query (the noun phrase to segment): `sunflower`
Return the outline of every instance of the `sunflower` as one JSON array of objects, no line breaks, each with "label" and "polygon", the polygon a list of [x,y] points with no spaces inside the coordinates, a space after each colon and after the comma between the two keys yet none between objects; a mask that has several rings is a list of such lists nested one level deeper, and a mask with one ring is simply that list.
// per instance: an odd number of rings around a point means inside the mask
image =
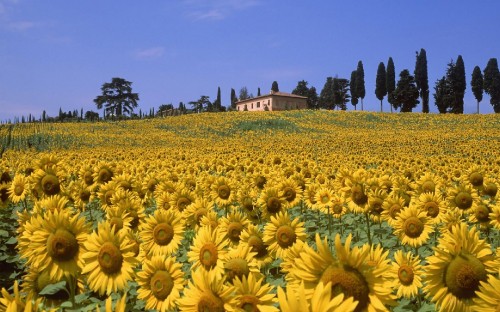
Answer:
[{"label": "sunflower", "polygon": [[220,207],[225,207],[233,203],[236,198],[237,190],[233,182],[230,178],[224,177],[219,177],[212,183],[211,188],[210,196],[215,203]]},{"label": "sunflower", "polygon": [[237,246],[240,241],[240,234],[250,223],[244,214],[236,210],[232,210],[227,216],[223,217],[219,220],[219,228],[221,235],[222,235],[229,240],[229,246]]},{"label": "sunflower", "polygon": [[93,173],[93,167],[89,164],[85,164],[80,168],[79,173],[79,180],[87,187],[91,189],[93,189],[95,185],[94,180]]},{"label": "sunflower", "polygon": [[85,247],[88,251],[83,254],[85,265],[81,274],[88,274],[88,286],[92,291],[97,292],[101,295],[123,290],[127,285],[128,281],[132,280],[134,276],[134,268],[137,261],[135,257],[134,247],[134,243],[130,241],[126,231],[121,231],[115,232],[108,222],[100,222],[98,226],[97,232],[93,232],[85,243]]},{"label": "sunflower", "polygon": [[183,187],[184,188],[179,188],[173,193],[172,194],[170,200],[170,206],[175,209],[182,213],[189,205],[195,201],[195,197],[194,193],[187,188]]},{"label": "sunflower", "polygon": [[405,253],[401,250],[397,250],[394,255],[394,261],[390,270],[391,276],[394,282],[393,286],[397,291],[397,297],[410,299],[418,295],[419,290],[422,286],[422,280],[423,270],[420,259],[419,257],[414,255],[410,252]]},{"label": "sunflower", "polygon": [[311,209],[316,209],[317,207],[317,203],[316,194],[319,189],[320,189],[320,185],[316,183],[307,183],[303,198],[306,206],[307,207]]},{"label": "sunflower", "polygon": [[137,281],[139,286],[138,293],[138,299],[146,301],[146,309],[155,309],[159,311],[170,311],[176,309],[176,302],[179,298],[185,284],[184,275],[181,264],[176,262],[172,256],[161,255],[151,257],[151,260],[145,260],[142,266],[142,270],[137,273]]},{"label": "sunflower", "polygon": [[234,291],[234,286],[226,286],[224,283],[224,279],[222,279],[213,271],[208,271],[201,269],[196,269],[192,275],[192,281],[189,280],[188,287],[184,289],[183,295],[177,302],[179,310],[185,312],[212,311],[232,311],[236,309],[237,300]]},{"label": "sunflower", "polygon": [[416,182],[416,191],[417,195],[419,194],[426,193],[437,194],[443,186],[443,181],[436,175],[432,173],[428,172],[425,172]]},{"label": "sunflower", "polygon": [[500,229],[500,205],[497,203],[491,207],[491,211],[489,215],[490,223],[495,229]]},{"label": "sunflower", "polygon": [[115,167],[115,165],[101,161],[94,167],[94,172],[92,176],[95,183],[101,185],[101,184],[105,184],[111,181],[114,175]]},{"label": "sunflower", "polygon": [[17,173],[12,181],[9,188],[9,197],[11,201],[15,204],[20,202],[27,198],[29,192],[29,188],[30,188],[28,180],[24,175],[18,174]]},{"label": "sunflower", "polygon": [[257,278],[261,277],[260,268],[259,262],[255,258],[256,253],[252,251],[250,246],[243,244],[238,245],[238,246],[231,248],[223,255],[221,257],[224,264],[225,277],[227,282],[231,284],[236,277],[242,278],[243,276],[248,277],[249,275],[253,275]]},{"label": "sunflower", "polygon": [[346,296],[342,293],[335,295],[330,282],[325,285],[323,282],[319,282],[314,289],[311,299],[306,299],[304,286],[303,282],[297,286],[288,286],[285,293],[281,287],[278,287],[277,294],[281,312],[315,312],[319,311],[326,312],[350,312],[355,311],[358,304],[352,297],[349,297],[344,300]]},{"label": "sunflower", "polygon": [[237,194],[236,200],[241,208],[246,213],[248,217],[252,219],[256,219],[259,211],[256,207],[256,203],[258,196],[256,191],[252,189],[249,185],[244,185],[239,188]]},{"label": "sunflower", "polygon": [[292,268],[295,279],[290,281],[288,285],[297,286],[304,281],[304,290],[306,298],[311,298],[318,283],[331,283],[332,297],[342,293],[347,297],[352,297],[359,303],[354,311],[385,311],[387,305],[391,306],[396,304],[390,283],[386,253],[370,249],[367,245],[351,248],[352,234],[348,236],[343,246],[338,233],[335,238],[335,248],[337,257],[334,257],[330,249],[327,239],[321,240],[320,235],[316,234],[316,239],[317,252],[306,244],[303,251],[293,264]]},{"label": "sunflower", "polygon": [[478,203],[475,207],[472,214],[469,215],[469,222],[474,223],[476,223],[482,227],[480,228],[488,228],[490,225],[490,213],[492,212],[491,207],[491,203],[490,205],[489,201],[480,199]]},{"label": "sunflower", "polygon": [[308,243],[299,240],[293,245],[288,250],[288,251],[284,256],[280,265],[281,271],[286,274],[285,276],[285,280],[294,282],[294,281],[299,279],[293,275],[293,270],[294,262],[299,258],[301,254],[305,249],[304,245]]},{"label": "sunflower", "polygon": [[491,197],[489,198],[494,199],[498,191],[498,184],[496,183],[496,179],[494,179],[486,177],[484,180],[483,185],[481,192],[481,195]]},{"label": "sunflower", "polygon": [[222,276],[224,269],[224,263],[222,260],[222,256],[227,252],[226,249],[228,242],[220,233],[218,229],[213,229],[210,227],[201,227],[197,232],[192,244],[190,250],[187,254],[189,260],[192,265],[192,271],[200,267],[204,270],[209,271],[215,271],[220,276]]},{"label": "sunflower", "polygon": [[474,188],[478,189],[482,187],[483,185],[484,179],[484,175],[483,171],[480,166],[476,165],[474,165],[468,169],[466,173],[467,178],[467,182],[471,184]]},{"label": "sunflower", "polygon": [[18,246],[21,258],[27,258],[27,266],[36,265],[41,270],[47,269],[50,273],[50,279],[59,280],[64,276],[76,276],[83,266],[83,262],[82,255],[84,242],[88,239],[89,226],[80,214],[71,215],[68,210],[55,211],[47,211],[43,216],[41,215],[32,216],[31,219],[24,224],[24,232],[19,236]]},{"label": "sunflower", "polygon": [[[25,298],[21,298],[20,294],[19,289],[18,281],[15,279],[13,288],[14,292],[13,296],[4,288],[1,289],[2,298],[0,298],[0,311],[5,311],[9,312],[26,311],[26,305]],[[2,304],[5,308],[1,307]]]},{"label": "sunflower", "polygon": [[397,195],[392,195],[392,194],[387,197],[382,205],[383,210],[381,216],[382,220],[384,220],[392,227],[394,227],[396,223],[398,215],[404,207],[405,201],[403,198]]},{"label": "sunflower", "polygon": [[472,188],[471,186],[464,183],[459,183],[457,186],[448,188],[448,194],[447,199],[450,207],[457,208],[463,213],[470,214],[474,209],[476,204],[479,200],[479,196],[477,195],[477,191]]},{"label": "sunflower", "polygon": [[[115,306],[113,308],[113,300],[111,296],[108,297],[105,302],[105,312],[125,312],[126,310],[126,303],[127,295],[125,292],[125,294],[117,299],[116,302]],[[96,312],[100,312],[99,306],[97,306]]]},{"label": "sunflower", "polygon": [[268,219],[272,216],[276,216],[279,212],[284,211],[285,204],[285,200],[279,193],[279,189],[272,187],[267,187],[263,189],[257,201],[257,205],[260,207],[260,211],[263,219]]},{"label": "sunflower", "polygon": [[471,307],[471,311],[484,312],[494,312],[499,310],[500,304],[500,280],[493,275],[488,275],[487,281],[480,281],[479,289],[476,292],[476,297],[473,299],[474,303]]},{"label": "sunflower", "polygon": [[447,209],[447,204],[439,193],[431,193],[425,192],[427,193],[421,193],[416,200],[415,204],[418,209],[427,213],[426,215],[433,224],[438,224],[441,222],[442,218],[445,213]]},{"label": "sunflower", "polygon": [[297,206],[301,202],[302,198],[302,190],[296,181],[292,178],[288,178],[280,183],[278,186],[280,196],[284,198],[285,202],[287,208],[291,208]]},{"label": "sunflower", "polygon": [[322,212],[326,214],[331,213],[330,211],[334,205],[333,201],[335,197],[335,195],[334,191],[330,188],[324,186],[320,186],[315,193],[315,197],[314,200],[316,204],[315,203],[315,208],[319,209]]},{"label": "sunflower", "polygon": [[380,223],[381,221],[381,215],[383,211],[383,204],[388,195],[386,191],[377,187],[375,190],[370,190],[368,193],[368,211],[370,215],[370,218],[375,222]]},{"label": "sunflower", "polygon": [[240,244],[245,244],[250,246],[251,250],[256,253],[254,257],[259,263],[261,267],[265,264],[271,263],[273,260],[268,251],[267,245],[263,242],[263,234],[259,227],[253,224],[249,224],[246,229],[241,232],[240,239]]},{"label": "sunflower", "polygon": [[216,211],[214,210],[209,210],[205,215],[201,216],[200,222],[200,227],[210,227],[213,229],[214,229],[218,228],[219,224],[219,218]]},{"label": "sunflower", "polygon": [[33,176],[34,186],[41,191],[44,195],[48,196],[55,195],[60,193],[62,189],[61,181],[63,176],[60,171],[58,171],[52,167],[45,170],[40,169],[36,170]]},{"label": "sunflower", "polygon": [[273,287],[269,284],[264,282],[264,278],[257,279],[254,275],[250,274],[248,277],[244,276],[241,279],[237,277],[232,281],[235,288],[236,299],[236,307],[244,311],[278,312],[279,310],[274,306],[278,301],[275,294],[273,292]]},{"label": "sunflower", "polygon": [[354,172],[351,178],[345,181],[346,186],[341,189],[342,192],[350,209],[356,213],[364,213],[368,202],[368,197],[367,193],[369,188],[366,182],[368,179],[367,172],[361,169],[355,172]]},{"label": "sunflower", "polygon": [[156,204],[157,209],[169,210],[171,208],[170,203],[170,201],[171,193],[165,192],[163,192],[155,196]]},{"label": "sunflower", "polygon": [[413,247],[418,247],[426,243],[429,238],[429,236],[433,231],[432,225],[425,211],[418,210],[417,206],[411,205],[403,209],[398,216],[394,225],[394,234],[400,238],[402,245],[409,245]]},{"label": "sunflower", "polygon": [[97,197],[99,198],[101,207],[106,211],[109,207],[113,204],[111,200],[116,190],[116,184],[111,181],[104,184],[101,184],[98,191],[97,192]]},{"label": "sunflower", "polygon": [[70,184],[69,188],[71,193],[71,196],[74,202],[75,208],[79,209],[80,210],[85,210],[87,204],[93,200],[94,198],[94,192],[87,186],[81,181],[72,181]]},{"label": "sunflower", "polygon": [[264,226],[263,239],[264,243],[268,245],[269,252],[277,257],[282,258],[290,247],[298,240],[306,241],[305,240],[307,236],[304,226],[304,222],[301,222],[299,218],[291,219],[287,212],[279,212],[276,217],[272,216],[270,221]]},{"label": "sunflower", "polygon": [[184,219],[186,220],[186,224],[190,227],[196,230],[201,225],[201,221],[202,217],[206,215],[213,210],[214,203],[203,197],[197,197],[193,203],[186,207],[187,208],[183,211]]},{"label": "sunflower", "polygon": [[121,174],[114,175],[111,180],[115,183],[116,187],[117,188],[122,189],[128,191],[137,191],[139,188],[134,177],[133,177],[129,174],[125,173],[121,173]]},{"label": "sunflower", "polygon": [[130,225],[133,220],[133,219],[130,215],[125,209],[125,207],[112,205],[108,209],[106,213],[106,220],[115,231],[118,231],[124,228],[130,229]]},{"label": "sunflower", "polygon": [[111,205],[107,208],[114,206],[118,207],[123,210],[127,212],[132,219],[130,223],[131,230],[137,230],[139,225],[141,221],[145,219],[146,215],[145,216],[144,208],[139,197],[135,192],[125,191],[121,189],[117,189],[113,194],[111,198]]},{"label": "sunflower", "polygon": [[447,211],[442,217],[442,221],[439,228],[440,229],[439,233],[448,233],[452,231],[453,226],[458,225],[462,222],[462,213],[459,209],[455,207],[456,208],[451,208],[447,210]]},{"label": "sunflower", "polygon": [[182,240],[185,226],[184,220],[181,213],[175,210],[156,210],[153,215],[148,216],[140,226],[140,235],[143,247],[147,252],[148,256],[165,255],[169,256],[177,252]]},{"label": "sunflower", "polygon": [[69,202],[68,198],[62,195],[58,194],[53,196],[45,197],[43,199],[35,201],[33,209],[33,214],[44,214],[49,211],[57,211],[66,210],[69,206]]},{"label": "sunflower", "polygon": [[147,197],[153,197],[156,189],[157,187],[160,183],[160,179],[156,173],[150,172],[149,172],[143,180],[142,184],[142,188],[145,193]]},{"label": "sunflower", "polygon": [[443,237],[439,239],[438,246],[433,248],[434,254],[427,258],[428,263],[424,268],[426,275],[426,285],[422,288],[430,301],[435,303],[439,311],[472,311],[473,300],[478,297],[477,293],[481,281],[485,282],[489,273],[496,273],[498,269],[489,245],[483,240],[479,238],[479,233],[475,227],[470,228],[464,223],[460,223],[459,225],[453,226],[451,232],[445,233]]}]

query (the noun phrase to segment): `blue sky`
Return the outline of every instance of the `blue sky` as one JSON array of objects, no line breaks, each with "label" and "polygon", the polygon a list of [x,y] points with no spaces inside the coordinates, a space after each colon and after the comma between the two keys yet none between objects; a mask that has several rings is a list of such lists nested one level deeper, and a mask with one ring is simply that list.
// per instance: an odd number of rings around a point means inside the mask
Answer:
[{"label": "blue sky", "polygon": [[[413,72],[415,64],[415,52],[424,47],[427,53],[432,112],[437,112],[432,96],[435,81],[444,75],[447,63],[461,54],[465,63],[468,87],[465,97],[465,113],[475,112],[476,103],[470,88],[470,78],[474,65],[484,69],[489,58],[500,57],[500,1],[430,0],[408,1],[394,0],[324,1],[266,0],[222,0],[134,1],[0,0],[0,121],[31,113],[38,118],[45,108],[49,116],[56,116],[61,106],[63,110],[96,110],[93,100],[100,92],[101,85],[117,76],[133,82],[132,89],[140,94],[139,108],[146,112],[162,104],[194,101],[204,94],[216,98],[217,86],[221,88],[223,105],[229,105],[230,90],[245,87],[256,96],[259,86],[263,94],[269,91],[274,80],[279,82],[280,91],[291,92],[299,80],[306,80],[320,92],[328,76],[350,77],[359,60],[363,61],[366,85],[365,110],[379,111],[379,102],[374,95],[377,66],[392,56],[397,73],[406,68]],[[480,108],[482,113],[493,112],[486,94]],[[390,110],[384,99],[384,110]],[[414,111],[421,111],[420,104]]]}]

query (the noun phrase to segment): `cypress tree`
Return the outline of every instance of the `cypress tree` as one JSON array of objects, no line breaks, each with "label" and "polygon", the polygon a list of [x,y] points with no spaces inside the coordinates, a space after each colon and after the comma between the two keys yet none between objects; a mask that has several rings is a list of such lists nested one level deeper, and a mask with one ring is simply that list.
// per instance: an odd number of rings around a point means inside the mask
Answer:
[{"label": "cypress tree", "polygon": [[386,82],[386,70],[385,66],[383,62],[380,62],[377,70],[376,83],[376,87],[375,91],[376,97],[380,100],[380,104],[381,112],[383,111],[383,98],[387,95]]},{"label": "cypress tree", "polygon": [[258,89],[257,96],[261,96],[261,91],[259,86]]},{"label": "cypress tree", "polygon": [[331,77],[327,77],[327,79],[321,92],[320,91],[319,104],[320,108],[329,109],[333,109],[334,107],[333,82],[333,78]]},{"label": "cypress tree", "polygon": [[279,92],[279,89],[277,81],[273,81],[271,89],[273,92]]},{"label": "cypress tree", "polygon": [[453,73],[452,80],[452,86],[455,97],[454,105],[451,112],[458,113],[462,114],[464,110],[464,96],[466,88],[466,81],[465,68],[463,60],[460,54],[457,59]]},{"label": "cypress tree", "polygon": [[483,96],[483,76],[481,70],[479,66],[475,66],[473,70],[471,81],[471,88],[477,102],[477,114],[479,114],[479,104],[482,100]]},{"label": "cypress tree", "polygon": [[221,111],[221,94],[220,87],[218,87],[217,96],[215,101],[214,104],[213,110],[217,112]]},{"label": "cypress tree", "polygon": [[361,110],[363,110],[363,101],[366,92],[365,87],[364,73],[363,64],[361,60],[360,60],[357,67],[356,74],[356,89],[357,87],[356,93],[359,98],[361,98]]},{"label": "cypress tree", "polygon": [[390,104],[391,112],[395,106],[394,97],[393,93],[396,87],[395,74],[395,66],[392,57],[389,57],[386,72],[386,88],[388,96],[388,101]]},{"label": "cypress tree", "polygon": [[354,71],[351,72],[350,87],[351,99],[351,103],[354,107],[356,111],[356,106],[358,103],[358,99],[359,97],[356,92],[357,88],[356,87],[356,78],[357,74],[355,69]]},{"label": "cypress tree", "polygon": [[491,58],[488,62],[486,67],[483,73],[484,92],[490,95],[490,104],[493,106],[495,113],[500,113],[500,74],[498,66],[497,58]]},{"label": "cypress tree", "polygon": [[415,80],[416,84],[419,91],[422,102],[422,113],[429,113],[429,88],[428,79],[427,62],[426,51],[422,48],[419,54],[417,51],[416,61],[415,72],[414,70]]},{"label": "cypress tree", "polygon": [[236,107],[237,98],[235,90],[232,87],[231,89],[231,97],[230,95],[231,101],[231,109],[235,109]]}]

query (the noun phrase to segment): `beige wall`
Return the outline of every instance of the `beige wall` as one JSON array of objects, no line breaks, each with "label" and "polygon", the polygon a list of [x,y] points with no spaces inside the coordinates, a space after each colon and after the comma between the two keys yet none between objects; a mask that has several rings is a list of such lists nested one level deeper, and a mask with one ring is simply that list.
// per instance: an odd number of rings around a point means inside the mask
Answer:
[{"label": "beige wall", "polygon": [[237,105],[237,110],[244,111],[246,105],[246,110],[251,111],[264,111],[267,105],[269,111],[291,110],[298,109],[303,109],[307,108],[307,99],[288,97],[270,96],[268,97],[262,97],[251,101],[247,101],[243,103]]}]

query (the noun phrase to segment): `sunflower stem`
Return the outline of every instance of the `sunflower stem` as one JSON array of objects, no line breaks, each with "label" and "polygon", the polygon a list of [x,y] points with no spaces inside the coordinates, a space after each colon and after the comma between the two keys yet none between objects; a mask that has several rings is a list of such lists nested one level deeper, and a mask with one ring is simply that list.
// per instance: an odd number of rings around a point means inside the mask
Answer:
[{"label": "sunflower stem", "polygon": [[343,236],[343,232],[342,215],[339,215],[339,220],[340,232],[341,236]]},{"label": "sunflower stem", "polygon": [[76,307],[75,297],[76,293],[76,285],[77,279],[70,275],[69,278],[70,297],[70,298],[72,305],[72,307]]},{"label": "sunflower stem", "polygon": [[370,219],[368,213],[365,213],[365,217],[367,226],[367,236],[369,245],[371,246],[372,244],[370,229]]}]

